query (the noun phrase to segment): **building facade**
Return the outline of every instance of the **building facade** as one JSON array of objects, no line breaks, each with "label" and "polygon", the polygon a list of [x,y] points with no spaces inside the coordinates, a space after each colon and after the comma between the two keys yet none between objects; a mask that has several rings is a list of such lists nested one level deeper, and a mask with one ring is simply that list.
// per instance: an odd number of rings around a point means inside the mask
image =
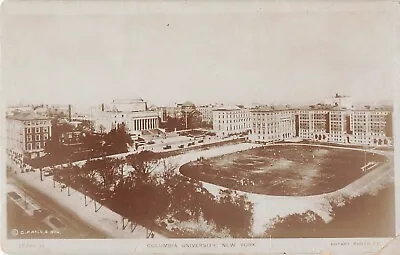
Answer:
[{"label": "building facade", "polygon": [[214,107],[211,105],[202,105],[198,107],[197,108],[200,113],[201,118],[203,122],[212,123],[213,117],[213,113]]},{"label": "building facade", "polygon": [[33,158],[44,155],[44,149],[48,140],[51,136],[51,119],[39,115],[32,113],[23,113],[6,116],[7,125],[6,129],[7,137],[7,151],[9,155],[16,156],[22,158],[26,157]]},{"label": "building facade", "polygon": [[386,145],[391,145],[393,141],[392,128],[392,110],[385,108],[370,108],[366,109],[339,109],[315,110],[317,109],[301,110],[298,113],[298,133],[300,138],[325,142],[373,146]]},{"label": "building facade", "polygon": [[100,111],[95,114],[94,121],[95,131],[99,133],[106,133],[113,129],[117,128],[120,125],[125,125],[125,126],[130,134],[139,134],[145,130],[159,129],[159,112],[147,110],[147,103],[142,100],[144,99],[133,99],[131,100],[114,100],[113,105],[111,109],[103,107]]},{"label": "building facade", "polygon": [[280,141],[293,138],[296,136],[295,115],[296,111],[292,109],[276,109],[272,107],[262,107],[251,111],[251,130],[249,136],[249,140],[256,142],[271,142]]},{"label": "building facade", "polygon": [[336,94],[335,96],[325,101],[324,105],[321,103],[307,107],[290,108],[289,106],[281,107],[260,107],[251,111],[251,133],[248,138],[253,141],[268,142],[278,141],[297,137],[301,139],[321,142],[347,144],[370,146],[391,146],[393,143],[393,132],[392,107],[373,107],[369,106],[359,107],[355,107],[352,103],[351,97]]},{"label": "building facade", "polygon": [[213,111],[223,106],[221,103],[220,105],[214,104],[210,104],[206,105],[201,105],[197,107],[197,109],[200,113],[202,121],[208,123],[212,124],[213,122]]},{"label": "building facade", "polygon": [[248,132],[251,128],[251,122],[250,113],[249,109],[241,108],[235,106],[233,107],[220,107],[212,111],[213,115],[213,130],[217,135],[221,136],[225,136],[242,133]]}]

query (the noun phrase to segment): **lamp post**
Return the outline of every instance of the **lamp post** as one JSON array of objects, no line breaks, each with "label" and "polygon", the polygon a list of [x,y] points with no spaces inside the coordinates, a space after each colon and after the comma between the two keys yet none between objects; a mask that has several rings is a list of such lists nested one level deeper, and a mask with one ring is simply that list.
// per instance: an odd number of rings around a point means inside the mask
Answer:
[{"label": "lamp post", "polygon": [[24,189],[24,199],[25,209],[28,209],[27,203],[27,199],[26,192]]},{"label": "lamp post", "polygon": [[40,167],[39,170],[40,176],[40,180],[43,181],[43,167]]},{"label": "lamp post", "polygon": [[187,131],[188,127],[188,113],[189,112],[185,111],[186,119],[185,123],[186,121],[185,125],[186,123],[185,128]]}]

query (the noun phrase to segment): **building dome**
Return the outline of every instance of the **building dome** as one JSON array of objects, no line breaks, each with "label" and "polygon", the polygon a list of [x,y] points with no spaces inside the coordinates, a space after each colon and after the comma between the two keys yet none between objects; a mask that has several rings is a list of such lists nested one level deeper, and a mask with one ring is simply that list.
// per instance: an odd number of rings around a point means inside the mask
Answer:
[{"label": "building dome", "polygon": [[181,105],[184,107],[191,107],[195,106],[192,102],[188,101],[185,102]]}]

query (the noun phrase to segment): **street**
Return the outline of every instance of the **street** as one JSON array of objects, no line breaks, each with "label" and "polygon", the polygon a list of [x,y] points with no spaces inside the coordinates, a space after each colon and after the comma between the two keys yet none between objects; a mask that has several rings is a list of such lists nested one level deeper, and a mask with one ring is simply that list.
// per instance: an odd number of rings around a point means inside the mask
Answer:
[{"label": "street", "polygon": [[60,206],[50,198],[41,192],[27,185],[26,185],[11,175],[8,176],[7,183],[14,186],[29,198],[34,200],[41,210],[49,212],[52,218],[56,218],[56,224],[50,225],[45,223],[45,220],[35,218],[35,216],[30,216],[16,203],[8,197],[7,200],[7,222],[8,238],[59,238],[92,238],[96,239],[101,238],[107,238],[107,236],[101,231],[92,227],[88,224],[80,219],[76,214]]}]

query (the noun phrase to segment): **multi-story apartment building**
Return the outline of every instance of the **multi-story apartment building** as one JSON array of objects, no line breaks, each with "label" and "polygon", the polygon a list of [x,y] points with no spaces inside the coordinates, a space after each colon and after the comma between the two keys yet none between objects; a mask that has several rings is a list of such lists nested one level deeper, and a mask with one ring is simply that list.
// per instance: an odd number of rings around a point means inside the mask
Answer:
[{"label": "multi-story apartment building", "polygon": [[200,113],[201,118],[203,122],[212,123],[213,117],[213,110],[216,108],[212,105],[200,105],[197,109]]},{"label": "multi-story apartment building", "polygon": [[251,130],[248,138],[252,141],[261,142],[270,142],[283,140],[292,138],[296,136],[295,121],[295,110],[285,107],[260,107],[260,108],[251,110]]},{"label": "multi-story apartment building", "polygon": [[41,116],[32,112],[26,113],[17,113],[6,117],[7,123],[7,151],[10,155],[22,158],[26,157],[33,158],[43,155],[47,140],[51,137],[51,121],[48,117]]},{"label": "multi-story apartment building", "polygon": [[342,109],[334,107],[329,108],[325,107],[325,109],[302,109],[298,111],[296,118],[298,137],[305,139],[327,142],[363,145],[392,145],[392,136],[391,131],[392,127],[392,110],[387,108]]},{"label": "multi-story apartment building", "polygon": [[392,110],[385,108],[375,108],[373,109],[366,109],[368,110],[358,109],[354,110],[351,116],[349,125],[350,127],[350,132],[352,136],[349,138],[349,142],[358,144],[375,145],[390,145],[393,143],[392,126]]},{"label": "multi-story apartment building", "polygon": [[209,104],[207,105],[201,105],[197,107],[197,109],[200,113],[201,118],[203,122],[209,123],[212,124],[213,122],[213,112],[214,110],[224,106],[221,104]]},{"label": "multi-story apartment building", "polygon": [[247,132],[251,129],[251,122],[250,113],[249,109],[241,108],[235,106],[232,107],[220,107],[212,111],[213,113],[213,130],[220,136],[225,136],[233,134],[237,134]]},{"label": "multi-story apartment building", "polygon": [[[317,139],[325,141],[327,138],[327,132],[328,134],[330,129],[329,122],[330,117],[329,112],[326,108],[322,107],[318,109],[300,109],[294,112],[296,114],[295,118],[296,124],[296,134],[300,137],[306,139]],[[334,115],[334,119],[336,118]]]},{"label": "multi-story apartment building", "polygon": [[344,96],[337,95],[329,100],[329,104],[319,104],[304,108],[299,108],[293,109],[277,107],[264,107],[251,110],[251,133],[248,138],[253,141],[269,142],[283,140],[298,137],[302,139],[323,142],[360,145],[372,146],[387,145],[392,145],[393,141],[392,122],[392,109],[389,107],[372,107],[368,106],[361,108],[355,108],[352,103],[350,97]]}]

